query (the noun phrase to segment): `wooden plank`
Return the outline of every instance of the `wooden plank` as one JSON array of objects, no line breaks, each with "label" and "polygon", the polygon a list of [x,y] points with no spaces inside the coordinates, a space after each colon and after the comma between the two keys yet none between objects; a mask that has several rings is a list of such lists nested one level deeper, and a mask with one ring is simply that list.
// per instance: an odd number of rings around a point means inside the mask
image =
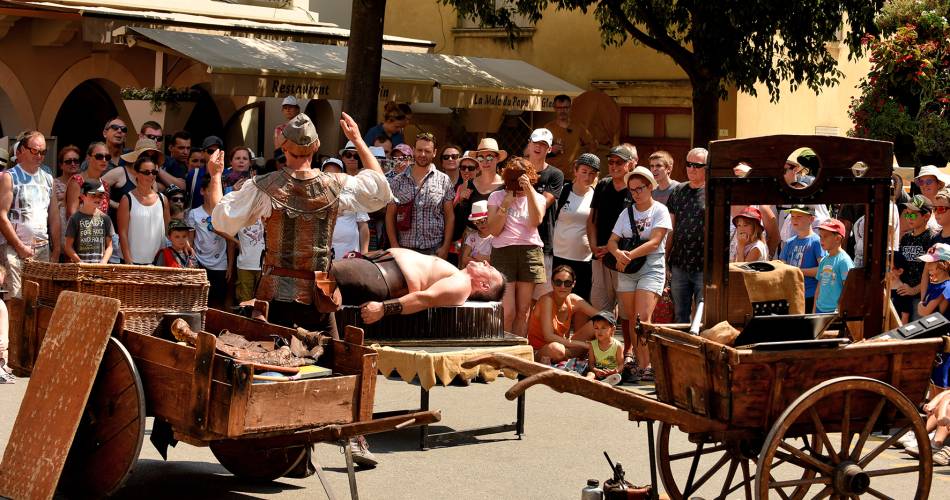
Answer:
[{"label": "wooden plank", "polygon": [[92,386],[99,363],[103,356],[107,340],[120,307],[120,300],[68,292],[60,295],[47,339],[34,367],[31,381],[24,397],[0,466],[0,495],[12,498],[52,498]]},{"label": "wooden plank", "polygon": [[208,421],[211,398],[212,368],[216,343],[216,336],[203,332],[199,332],[195,352],[191,392],[190,408],[191,420],[193,424],[192,431],[202,434],[208,427]]},{"label": "wooden plank", "polygon": [[236,367],[233,379],[232,390],[227,422],[226,433],[228,437],[236,437],[243,433],[245,426],[245,418],[247,410],[247,406],[252,384],[253,368],[247,364]]},{"label": "wooden plank", "polygon": [[349,375],[319,379],[252,385],[248,401],[244,433],[280,430],[290,430],[329,424],[353,422],[354,404],[358,397],[359,388],[357,376]]},{"label": "wooden plank", "polygon": [[29,377],[32,367],[32,363],[28,362],[29,357],[25,350],[24,341],[25,301],[21,298],[4,300],[8,311],[8,332],[9,340],[7,361],[14,374],[19,377]]}]

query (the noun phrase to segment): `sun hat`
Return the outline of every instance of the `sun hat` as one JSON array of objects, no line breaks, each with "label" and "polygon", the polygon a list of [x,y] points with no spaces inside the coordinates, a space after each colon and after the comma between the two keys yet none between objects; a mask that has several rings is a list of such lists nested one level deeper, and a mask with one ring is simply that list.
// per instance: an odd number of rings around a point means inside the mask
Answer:
[{"label": "sun hat", "polygon": [[533,131],[530,137],[530,142],[546,142],[549,146],[553,145],[554,138],[552,133],[549,129],[545,128],[540,128]]},{"label": "sun hat", "polygon": [[744,218],[749,219],[754,221],[758,224],[760,228],[764,229],[761,212],[758,208],[751,206],[746,206],[740,213],[733,217],[732,221],[735,226],[736,219],[740,218]]},{"label": "sun hat", "polygon": [[393,153],[397,152],[397,151],[401,153],[406,156],[413,156],[413,149],[408,144],[403,143],[396,145],[393,149]]},{"label": "sun hat", "polygon": [[918,194],[913,196],[910,200],[902,204],[902,208],[912,211],[926,214],[932,212],[932,203],[923,195]]},{"label": "sun hat", "polygon": [[462,162],[467,161],[471,162],[475,164],[475,166],[480,166],[475,158],[475,155],[473,151],[465,151],[463,155],[459,159],[459,165],[461,168]]},{"label": "sun hat", "polygon": [[334,158],[326,158],[321,165],[321,168],[325,170],[326,166],[329,164],[335,165],[341,169],[341,171],[346,171],[343,163],[340,159]]},{"label": "sun hat", "polygon": [[487,200],[480,200],[482,201],[477,201],[472,204],[471,212],[468,218],[469,221],[472,221],[488,217],[488,204]]},{"label": "sun hat", "polygon": [[950,245],[943,243],[936,243],[928,250],[926,254],[918,256],[918,259],[922,261],[927,262],[950,261]]},{"label": "sun hat", "polygon": [[281,133],[286,140],[299,146],[309,147],[318,141],[318,135],[315,126],[307,114],[300,113],[289,121],[283,129]]},{"label": "sun hat", "polygon": [[341,148],[337,154],[342,155],[344,151],[355,151],[356,149],[354,143],[351,141],[347,141],[347,142],[342,150]]},{"label": "sun hat", "polygon": [[950,176],[933,165],[925,165],[920,168],[918,175],[914,177],[914,181],[926,176],[933,176],[946,187],[950,186]]},{"label": "sun hat", "polygon": [[486,151],[497,153],[499,162],[504,160],[508,157],[508,153],[504,150],[499,149],[497,141],[493,138],[483,138],[479,143],[475,152],[469,152],[472,158],[477,157],[478,153]]},{"label": "sun hat", "polygon": [[138,139],[133,150],[120,156],[121,159],[130,164],[131,164],[138,160],[139,156],[146,151],[152,151],[158,154],[158,165],[164,164],[165,156],[161,151],[154,140],[144,137]]},{"label": "sun hat", "polygon": [[842,238],[846,237],[846,229],[844,224],[840,221],[836,219],[830,218],[823,221],[818,227],[818,229],[823,230],[834,232],[841,236]]},{"label": "sun hat", "polygon": [[385,149],[380,146],[371,146],[369,148],[372,155],[378,159],[384,159],[386,156]]},{"label": "sun hat", "polygon": [[653,190],[658,186],[658,184],[650,170],[645,167],[641,166],[637,166],[630,172],[624,175],[624,181],[625,185],[627,185],[631,176],[638,176],[643,178],[647,180],[650,184]]}]

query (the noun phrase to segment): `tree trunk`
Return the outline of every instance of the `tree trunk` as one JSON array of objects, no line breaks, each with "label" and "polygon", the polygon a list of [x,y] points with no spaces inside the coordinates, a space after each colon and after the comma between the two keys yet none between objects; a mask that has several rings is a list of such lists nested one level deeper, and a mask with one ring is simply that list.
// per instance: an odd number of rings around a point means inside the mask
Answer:
[{"label": "tree trunk", "polygon": [[[350,34],[348,44],[345,85],[344,89],[343,110],[354,119],[363,131],[376,124],[379,92],[383,34],[386,0],[353,0]],[[342,138],[341,143],[347,139]]]},{"label": "tree trunk", "polygon": [[693,82],[693,97],[692,101],[693,111],[693,126],[692,143],[694,147],[708,148],[709,142],[718,139],[719,94],[718,81],[714,85]]}]

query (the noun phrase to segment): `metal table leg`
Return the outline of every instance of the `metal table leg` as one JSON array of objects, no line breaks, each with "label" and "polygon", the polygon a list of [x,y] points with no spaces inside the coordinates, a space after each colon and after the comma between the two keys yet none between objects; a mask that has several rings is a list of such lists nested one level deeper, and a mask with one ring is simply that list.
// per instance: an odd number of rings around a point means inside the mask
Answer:
[{"label": "metal table leg", "polygon": [[[526,402],[525,398],[526,396],[525,392],[524,392],[517,398],[516,417],[516,434],[520,440],[525,433],[525,414]],[[524,377],[519,374],[518,380],[522,380]]]},{"label": "metal table leg", "polygon": [[348,478],[351,497],[351,500],[359,500],[359,496],[357,486],[355,474],[355,469],[352,451],[349,441],[344,441],[343,445],[344,447]]},{"label": "metal table leg", "polygon": [[651,490],[651,500],[658,500],[658,490],[656,468],[656,463],[655,440],[653,429],[654,422],[651,420],[647,420],[648,438],[648,448],[650,468]]},{"label": "metal table leg", "polygon": [[[428,444],[429,432],[428,425],[423,425],[419,427],[420,437],[420,449],[424,451],[429,449]],[[421,391],[420,400],[420,411],[429,411],[429,391],[423,387],[420,387]]]}]

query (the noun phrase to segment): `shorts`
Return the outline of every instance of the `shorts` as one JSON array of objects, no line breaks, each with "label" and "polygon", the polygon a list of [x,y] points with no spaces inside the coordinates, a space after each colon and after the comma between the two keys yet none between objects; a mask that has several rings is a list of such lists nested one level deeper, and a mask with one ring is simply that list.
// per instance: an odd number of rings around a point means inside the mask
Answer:
[{"label": "shorts", "polygon": [[546,282],[535,287],[532,298],[533,301],[537,301],[545,294],[553,291],[553,287],[551,283],[554,255],[544,255],[545,274]]},{"label": "shorts", "polygon": [[520,282],[537,283],[546,283],[544,257],[541,247],[533,245],[511,245],[498,248],[493,248],[490,263],[494,267],[506,277],[509,283]]},{"label": "shorts", "polygon": [[665,269],[664,254],[651,254],[647,256],[646,261],[638,272],[627,274],[618,272],[617,293],[631,292],[642,290],[652,292],[659,296],[662,295],[665,283]]},{"label": "shorts", "polygon": [[235,292],[237,301],[242,302],[253,299],[255,296],[257,286],[260,280],[261,274],[261,270],[251,270],[237,269],[236,291]]}]

